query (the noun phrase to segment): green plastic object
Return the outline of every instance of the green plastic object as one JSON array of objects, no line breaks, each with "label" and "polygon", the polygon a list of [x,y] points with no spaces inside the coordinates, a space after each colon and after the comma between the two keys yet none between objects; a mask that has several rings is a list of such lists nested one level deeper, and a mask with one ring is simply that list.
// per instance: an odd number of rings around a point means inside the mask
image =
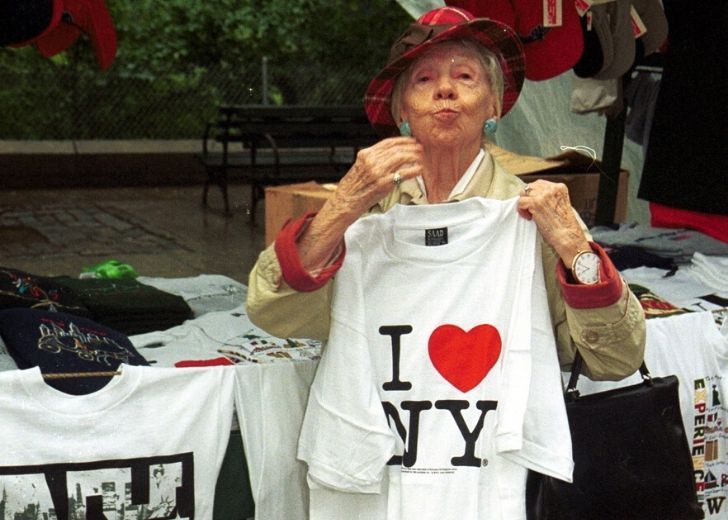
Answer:
[{"label": "green plastic object", "polygon": [[83,267],[83,273],[90,273],[94,274],[96,278],[118,279],[123,278],[137,278],[138,274],[130,264],[122,263],[117,260],[111,259],[91,266]]}]

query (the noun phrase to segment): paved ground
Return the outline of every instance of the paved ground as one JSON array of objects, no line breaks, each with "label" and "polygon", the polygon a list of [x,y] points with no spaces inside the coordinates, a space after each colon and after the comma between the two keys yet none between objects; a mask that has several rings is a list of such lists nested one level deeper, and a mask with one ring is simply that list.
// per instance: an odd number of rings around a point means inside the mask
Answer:
[{"label": "paved ground", "polygon": [[[0,190],[0,267],[11,267],[39,275],[78,275],[83,267],[113,258],[130,264],[141,274],[151,276],[180,277],[201,274],[223,274],[247,284],[247,275],[264,243],[264,204],[260,204],[256,217],[258,224],[251,226],[245,202],[249,200],[248,187],[232,186],[230,197],[234,215],[225,218],[222,213],[222,201],[219,191],[212,189],[209,196],[210,208],[200,207],[201,186],[192,187],[38,190]],[[229,485],[219,491],[215,518],[240,518],[252,514],[249,490],[245,484],[245,470],[239,437],[233,435],[222,471]]]},{"label": "paved ground", "polygon": [[222,202],[219,192],[212,187],[209,197],[210,208],[203,208],[200,203],[201,186],[179,187],[40,190],[0,190],[0,266],[16,268],[40,275],[78,275],[84,267],[112,258],[130,264],[141,274],[151,276],[181,277],[204,273],[223,274],[247,284],[247,275],[264,243],[264,204],[259,204],[255,225],[251,224],[247,212],[248,190],[247,186],[232,186],[231,191],[232,217],[222,215]]}]

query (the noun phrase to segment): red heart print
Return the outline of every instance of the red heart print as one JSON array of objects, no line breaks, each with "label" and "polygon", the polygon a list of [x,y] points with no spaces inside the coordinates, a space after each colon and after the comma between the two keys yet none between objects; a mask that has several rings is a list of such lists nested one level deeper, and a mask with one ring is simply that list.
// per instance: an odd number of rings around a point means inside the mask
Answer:
[{"label": "red heart print", "polygon": [[436,370],[450,383],[462,392],[466,392],[477,386],[485,377],[495,364],[501,352],[501,338],[497,329],[489,324],[479,325],[466,332],[458,326],[447,324],[437,327],[431,334],[428,343],[428,350],[431,361]]}]

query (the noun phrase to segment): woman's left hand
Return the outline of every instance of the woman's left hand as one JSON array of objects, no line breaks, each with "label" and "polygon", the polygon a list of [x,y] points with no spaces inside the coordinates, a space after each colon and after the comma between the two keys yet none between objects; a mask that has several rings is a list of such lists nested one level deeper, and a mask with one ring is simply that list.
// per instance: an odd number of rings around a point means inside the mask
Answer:
[{"label": "woman's left hand", "polygon": [[590,249],[588,240],[580,224],[575,215],[570,202],[568,190],[565,184],[551,182],[539,179],[531,183],[527,184],[521,195],[517,205],[519,214],[529,220],[533,219],[544,240],[555,249],[566,266],[570,267],[573,259],[578,251]]}]

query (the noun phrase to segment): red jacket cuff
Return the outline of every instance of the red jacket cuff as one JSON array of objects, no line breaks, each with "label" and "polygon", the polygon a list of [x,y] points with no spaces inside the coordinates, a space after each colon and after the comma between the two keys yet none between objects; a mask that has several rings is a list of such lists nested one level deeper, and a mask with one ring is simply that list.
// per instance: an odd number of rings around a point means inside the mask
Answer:
[{"label": "red jacket cuff", "polygon": [[275,252],[281,267],[282,277],[289,286],[298,292],[309,292],[317,290],[324,286],[334,275],[339,269],[343,263],[345,255],[345,247],[342,246],[341,251],[333,261],[325,267],[315,276],[305,269],[301,262],[300,256],[296,244],[297,239],[316,213],[308,213],[295,220],[289,220],[283,227],[276,237],[274,246]]},{"label": "red jacket cuff", "polygon": [[587,309],[607,307],[617,302],[622,295],[622,282],[617,270],[609,257],[598,244],[590,241],[591,249],[601,257],[601,280],[598,284],[590,285],[584,285],[571,282],[572,278],[568,269],[561,260],[557,264],[557,275],[565,302],[574,309]]}]

